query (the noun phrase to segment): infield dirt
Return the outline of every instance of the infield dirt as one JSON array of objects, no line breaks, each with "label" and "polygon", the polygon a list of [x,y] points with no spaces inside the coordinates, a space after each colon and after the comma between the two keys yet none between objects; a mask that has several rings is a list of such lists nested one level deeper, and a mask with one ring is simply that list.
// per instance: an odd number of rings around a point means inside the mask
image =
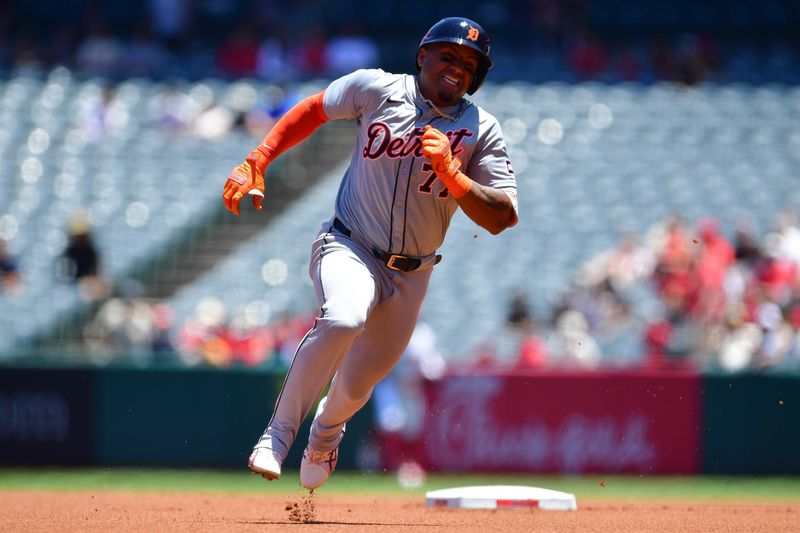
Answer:
[{"label": "infield dirt", "polygon": [[277,496],[131,492],[51,492],[0,491],[0,532],[52,531],[67,532],[177,531],[250,532],[277,531],[308,532],[345,531],[386,532],[390,531],[505,532],[670,532],[720,532],[775,533],[800,531],[800,502],[765,503],[649,501],[611,502],[578,500],[578,511],[567,512],[515,509],[491,511],[426,508],[420,497],[327,496],[323,493],[311,495],[300,493],[286,497]]}]

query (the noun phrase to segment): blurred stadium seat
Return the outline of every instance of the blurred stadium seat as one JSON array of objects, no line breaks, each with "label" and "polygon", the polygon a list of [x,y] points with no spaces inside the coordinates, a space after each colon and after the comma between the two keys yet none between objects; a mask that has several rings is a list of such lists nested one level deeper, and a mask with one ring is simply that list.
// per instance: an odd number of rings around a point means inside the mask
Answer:
[{"label": "blurred stadium seat", "polygon": [[[500,327],[512,288],[529,287],[536,309],[546,310],[559,298],[580,262],[612,245],[625,230],[650,227],[671,212],[681,212],[690,222],[708,214],[718,217],[725,228],[733,228],[740,213],[750,213],[762,232],[774,225],[776,213],[788,205],[800,205],[797,171],[800,166],[800,87],[789,85],[703,84],[691,87],[662,83],[638,84],[490,82],[473,98],[495,114],[504,128],[520,186],[520,224],[492,239],[459,213],[454,220],[423,314],[457,354],[467,351]],[[113,88],[114,118],[102,133],[92,130],[91,115],[109,90],[102,80],[80,79],[61,67],[42,76],[18,74],[0,82],[0,234],[18,258],[25,288],[21,298],[0,297],[0,351],[9,354],[87,304],[54,278],[54,261],[64,247],[67,217],[77,208],[88,209],[107,277],[119,281],[187,236],[188,226],[219,210],[219,182],[253,140],[237,130],[212,140],[166,131],[157,116],[158,106],[175,85],[140,79],[127,80]],[[311,239],[330,211],[341,172],[340,166],[264,231],[171,298],[179,323],[208,294],[220,298],[232,314],[254,305],[273,316],[315,307],[305,271]],[[211,80],[183,82],[177,87],[200,105],[214,100],[230,106],[249,92],[247,85]],[[471,310],[458,321],[452,319],[453,309]]]}]

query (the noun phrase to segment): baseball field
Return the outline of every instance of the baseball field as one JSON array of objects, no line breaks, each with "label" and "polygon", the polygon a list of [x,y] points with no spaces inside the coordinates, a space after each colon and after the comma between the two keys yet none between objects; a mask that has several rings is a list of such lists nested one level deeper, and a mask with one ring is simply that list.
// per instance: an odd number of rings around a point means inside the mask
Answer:
[{"label": "baseball field", "polygon": [[[336,473],[325,486],[312,495],[300,488],[296,472],[287,472],[281,481],[268,483],[246,471],[106,469],[30,469],[0,468],[0,531],[239,531],[429,531],[664,532],[779,532],[800,531],[800,477],[711,477],[587,476],[566,477],[493,475],[489,476],[430,475],[419,488],[403,488],[393,474]],[[535,509],[478,510],[425,508],[424,495],[428,490],[475,485],[522,485],[548,488],[576,494],[578,511],[546,511]]]}]

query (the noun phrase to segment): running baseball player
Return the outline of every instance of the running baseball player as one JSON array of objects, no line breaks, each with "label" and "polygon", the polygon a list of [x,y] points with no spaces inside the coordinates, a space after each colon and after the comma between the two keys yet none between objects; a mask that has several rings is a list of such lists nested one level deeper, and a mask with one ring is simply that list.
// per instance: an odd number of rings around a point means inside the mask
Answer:
[{"label": "running baseball player", "polygon": [[393,369],[412,335],[434,265],[442,259],[437,253],[455,210],[460,207],[470,219],[494,235],[517,223],[516,182],[499,124],[493,116],[464,97],[478,91],[492,65],[489,36],[480,25],[469,19],[454,17],[437,21],[423,37],[416,53],[417,76],[387,73],[379,69],[359,70],[332,82],[324,91],[304,99],[286,113],[256,149],[227,178],[223,195],[226,208],[238,216],[241,199],[250,194],[255,208],[261,210],[265,172],[272,161],[331,119],[355,119],[358,129],[352,159],[340,185],[332,218],[324,222],[312,247],[309,271],[320,307],[319,316],[298,347],[266,429],[249,457],[249,469],[269,480],[279,479],[283,462],[301,424],[330,382],[327,396],[319,403],[301,463],[300,484],[312,490],[323,484],[334,469],[346,422],[368,401],[375,385]]}]

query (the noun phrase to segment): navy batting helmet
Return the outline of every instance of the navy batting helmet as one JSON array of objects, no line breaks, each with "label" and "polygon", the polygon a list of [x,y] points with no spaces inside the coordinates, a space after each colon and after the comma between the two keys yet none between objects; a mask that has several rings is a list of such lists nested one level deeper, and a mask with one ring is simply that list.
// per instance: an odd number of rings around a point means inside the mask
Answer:
[{"label": "navy batting helmet", "polygon": [[[478,69],[467,92],[470,96],[475,93],[485,80],[487,74],[493,63],[489,56],[490,48],[490,38],[483,28],[477,23],[469,19],[461,17],[449,17],[441,20],[431,27],[422,39],[417,50],[432,43],[445,42],[469,47],[477,51],[480,59]],[[419,73],[421,67],[415,59],[415,66]]]}]

